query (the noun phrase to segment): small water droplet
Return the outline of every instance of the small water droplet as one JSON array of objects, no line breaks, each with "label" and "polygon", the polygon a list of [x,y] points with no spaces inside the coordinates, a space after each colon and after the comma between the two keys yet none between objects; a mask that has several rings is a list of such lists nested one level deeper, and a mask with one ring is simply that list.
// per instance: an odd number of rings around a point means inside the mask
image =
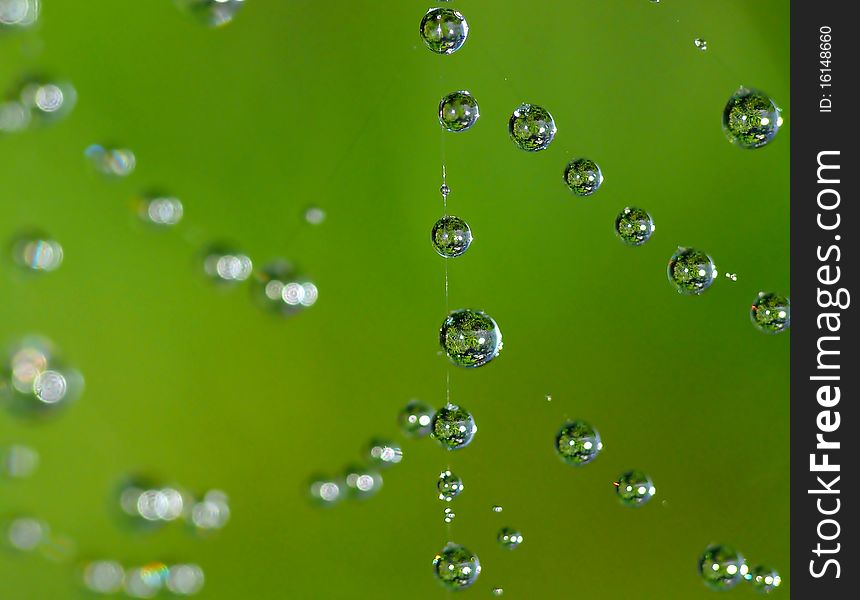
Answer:
[{"label": "small water droplet", "polygon": [[462,480],[455,474],[448,470],[444,470],[439,476],[437,483],[437,489],[439,493],[439,499],[449,502],[459,495],[463,491],[464,487]]},{"label": "small water droplet", "polygon": [[706,40],[702,38],[696,38],[695,40],[694,38],[694,43],[695,47],[699,49],[701,51],[705,51],[708,49],[708,45],[707,40]]},{"label": "small water droplet", "polygon": [[306,209],[304,214],[304,218],[307,223],[314,225],[319,225],[324,221],[326,217],[326,213],[319,207],[315,206],[311,206]]},{"label": "small water droplet", "polygon": [[443,197],[443,198],[447,199],[447,197],[450,193],[450,187],[446,184],[443,183],[440,187],[440,193]]},{"label": "small water droplet", "polygon": [[503,511],[503,507],[500,505],[495,505],[492,507],[492,511],[495,513],[500,513]]},{"label": "small water droplet", "polygon": [[497,533],[497,540],[502,547],[511,550],[516,548],[523,542],[523,537],[520,532],[512,528],[504,527]]},{"label": "small water droplet", "polygon": [[134,171],[136,164],[136,158],[134,153],[131,149],[91,144],[84,152],[85,156],[99,173],[109,177],[124,177],[129,175]]},{"label": "small water droplet", "polygon": [[423,437],[430,433],[435,410],[432,406],[419,400],[411,400],[398,414],[398,423],[402,432],[408,436],[414,438]]},{"label": "small water droplet", "polygon": [[443,518],[445,523],[451,523],[456,517],[455,511],[449,507],[444,509],[443,514]]},{"label": "small water droplet", "polygon": [[504,592],[503,588],[499,587],[496,587],[492,589],[492,594],[495,596],[502,596]]}]

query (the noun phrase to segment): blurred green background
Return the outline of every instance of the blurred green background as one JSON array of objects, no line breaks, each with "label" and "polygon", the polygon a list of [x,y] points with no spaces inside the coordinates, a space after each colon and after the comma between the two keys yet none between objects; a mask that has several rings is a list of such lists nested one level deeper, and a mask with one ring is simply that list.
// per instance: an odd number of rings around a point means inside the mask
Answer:
[{"label": "blurred green background", "polygon": [[[36,554],[0,552],[0,595],[10,600],[85,598],[75,568],[79,560],[110,557],[130,566],[154,561],[199,563],[207,575],[201,598],[439,598],[446,594],[430,574],[433,555],[450,539],[478,553],[484,572],[464,597],[487,597],[500,586],[506,598],[712,598],[695,571],[699,554],[711,542],[734,544],[754,563],[770,563],[784,575],[779,597],[789,598],[789,337],[759,334],[747,315],[756,292],[789,290],[789,1],[613,0],[585,2],[464,0],[448,3],[464,12],[472,31],[460,53],[433,56],[416,35],[427,4],[413,0],[333,2],[249,0],[234,22],[218,30],[201,26],[169,1],[46,0],[36,29],[0,36],[0,88],[12,88],[21,75],[36,71],[69,80],[79,92],[76,109],[61,123],[0,138],[0,239],[8,240],[24,227],[39,227],[64,244],[65,261],[59,271],[39,276],[21,272],[6,253],[0,263],[0,339],[7,344],[30,332],[49,336],[87,379],[83,397],[52,421],[33,423],[0,413],[0,444],[28,444],[42,455],[37,473],[25,481],[0,481],[0,515],[33,514],[76,543],[75,557],[57,563]],[[466,256],[450,261],[450,308],[480,307],[499,321],[506,347],[494,363],[472,372],[451,367],[452,399],[473,412],[480,430],[468,449],[448,454],[430,440],[404,441],[404,461],[384,473],[385,485],[375,498],[318,510],[307,500],[307,478],[318,471],[339,474],[374,434],[399,438],[395,415],[411,397],[443,404],[447,362],[438,355],[438,327],[444,317],[443,262],[429,245],[429,230],[442,211],[438,192],[443,146],[449,177],[449,211],[468,220],[476,239]],[[219,535],[201,540],[175,523],[145,535],[122,528],[114,517],[116,484],[127,474],[142,471],[197,491],[218,487],[229,494],[232,519]],[[295,261],[320,287],[317,306],[288,320],[257,308],[246,285],[225,291],[204,280],[196,256],[212,239],[232,239],[260,265],[277,256]],[[754,152],[731,147],[720,130],[721,108],[740,84],[768,91],[783,108],[787,123],[772,144]],[[666,261],[678,245],[696,246],[714,256],[721,278],[701,297],[678,296],[665,278]],[[507,139],[507,116],[522,101],[542,104],[554,114],[559,132],[548,151],[528,155]],[[594,463],[577,470],[554,456],[553,437],[563,420],[584,417],[600,431],[606,448]],[[142,226],[128,208],[136,193],[154,186],[169,190],[186,204],[183,223],[163,232]],[[468,133],[442,135],[434,112],[442,94],[468,88],[480,103],[481,119]],[[139,167],[124,180],[106,180],[89,169],[82,152],[94,142],[114,142],[135,150]],[[624,247],[612,234],[613,217],[627,204],[650,210],[658,228],[641,248]],[[636,511],[618,504],[610,482],[629,467],[648,471],[658,488],[654,501]],[[607,179],[597,195],[572,197],[560,179],[567,160],[581,154],[599,162]],[[446,527],[434,487],[438,472],[450,465],[467,487],[453,503],[457,519]],[[497,547],[494,534],[505,524],[521,529],[526,541],[513,553]],[[328,219],[317,227],[301,219],[308,204],[323,207]],[[695,37],[708,39],[707,53],[694,48]],[[745,583],[731,597],[754,597]]]}]

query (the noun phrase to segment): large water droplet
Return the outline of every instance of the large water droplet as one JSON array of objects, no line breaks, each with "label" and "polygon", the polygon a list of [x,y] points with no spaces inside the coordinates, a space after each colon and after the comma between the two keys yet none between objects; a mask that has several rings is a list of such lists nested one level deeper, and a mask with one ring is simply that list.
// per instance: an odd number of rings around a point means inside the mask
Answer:
[{"label": "large water droplet", "polygon": [[577,158],[572,160],[566,165],[563,176],[565,183],[574,194],[581,197],[589,196],[597,191],[603,183],[603,175],[601,170],[597,164],[592,160],[585,158]]},{"label": "large water droplet", "polygon": [[679,247],[670,259],[667,269],[667,276],[679,293],[686,295],[699,295],[712,285],[718,274],[713,261],[707,254],[696,249]]},{"label": "large water droplet", "polygon": [[456,91],[445,96],[441,99],[438,110],[438,115],[440,123],[444,129],[450,132],[461,132],[470,129],[477,121],[480,115],[478,104],[472,95],[467,91]]},{"label": "large water droplet", "polygon": [[555,439],[556,450],[563,461],[570,465],[581,466],[589,463],[595,459],[603,447],[599,433],[589,424],[581,420],[573,420],[565,423],[559,430]]},{"label": "large water droplet", "polygon": [[449,450],[461,449],[469,445],[477,431],[477,427],[471,414],[465,409],[450,404],[438,410],[433,419],[431,436],[445,448]]},{"label": "large water droplet", "polygon": [[633,470],[623,473],[615,483],[616,494],[621,502],[626,506],[637,507],[643,505],[649,501],[656,492],[656,490],[649,476],[638,470]]},{"label": "large water droplet", "polygon": [[496,322],[487,314],[477,310],[461,309],[452,312],[444,321],[440,330],[440,344],[451,362],[461,367],[472,368],[483,366],[495,358],[502,349],[502,334]]},{"label": "large water droplet", "polygon": [[699,573],[708,587],[715,590],[725,590],[734,587],[744,576],[748,570],[742,555],[729,545],[711,545],[705,550],[700,558],[698,566]]},{"label": "large water droplet", "polygon": [[765,333],[772,334],[783,332],[790,327],[791,315],[790,301],[788,297],[772,293],[760,292],[751,306],[750,315],[753,325],[759,330]]},{"label": "large water droplet", "polygon": [[458,217],[450,215],[446,215],[437,221],[434,225],[431,232],[431,241],[436,252],[441,256],[445,258],[457,257],[465,253],[472,241],[472,236],[471,231],[467,223]]},{"label": "large water droplet", "polygon": [[626,207],[617,216],[615,222],[615,230],[616,234],[621,241],[628,245],[635,246],[640,246],[649,240],[655,228],[654,223],[649,213],[642,209],[634,207]]},{"label": "large water droplet", "polygon": [[469,587],[476,581],[481,571],[480,561],[476,555],[464,547],[453,543],[448,543],[434,558],[433,563],[435,575],[444,586],[451,590],[461,590]]},{"label": "large water droplet", "polygon": [[509,121],[509,135],[516,146],[525,151],[534,152],[545,150],[553,140],[557,130],[553,117],[546,109],[537,105],[527,104],[522,104],[514,110]]},{"label": "large water droplet", "polygon": [[464,16],[458,11],[447,8],[431,8],[421,20],[419,32],[426,46],[433,52],[439,54],[451,54],[461,48],[467,39],[469,28]]},{"label": "large water droplet", "polygon": [[723,117],[723,130],[730,142],[742,148],[749,149],[760,148],[773,140],[782,124],[781,110],[769,96],[757,90],[741,87],[729,100],[724,110]]}]

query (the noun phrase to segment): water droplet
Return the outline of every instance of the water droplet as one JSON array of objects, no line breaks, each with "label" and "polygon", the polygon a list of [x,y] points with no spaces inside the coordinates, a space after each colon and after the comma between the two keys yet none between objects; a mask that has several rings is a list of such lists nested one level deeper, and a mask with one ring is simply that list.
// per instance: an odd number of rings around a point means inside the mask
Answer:
[{"label": "water droplet", "polygon": [[699,49],[701,51],[706,51],[708,48],[708,44],[706,40],[702,38],[695,38],[693,44],[694,42],[695,47]]},{"label": "water droplet", "polygon": [[180,222],[184,214],[183,203],[177,198],[160,194],[147,194],[138,202],[137,211],[139,218],[145,222],[160,226],[173,226]]},{"label": "water droplet", "polygon": [[717,275],[717,271],[712,259],[705,253],[695,249],[679,247],[677,251],[672,255],[668,264],[667,273],[669,280],[676,288],[679,293],[686,295],[699,295],[712,285]]},{"label": "water droplet", "polygon": [[54,271],[61,266],[64,256],[63,248],[59,242],[39,232],[29,232],[17,236],[12,245],[13,258],[18,265],[28,270],[46,272]]},{"label": "water droplet", "polygon": [[203,263],[204,273],[215,282],[234,284],[248,279],[252,275],[253,263],[248,256],[225,244],[212,244],[203,254]]},{"label": "water droplet", "polygon": [[502,334],[496,322],[487,314],[477,310],[467,309],[452,311],[442,324],[440,331],[440,345],[452,363],[461,367],[472,368],[483,366],[495,358],[502,349]]},{"label": "water droplet", "polygon": [[444,129],[450,132],[461,132],[470,129],[477,121],[480,115],[478,104],[472,95],[467,91],[456,91],[445,96],[441,99],[438,110],[438,115],[440,123]]},{"label": "water droplet", "polygon": [[368,498],[376,494],[382,486],[383,480],[380,474],[362,467],[354,466],[346,469],[344,478],[347,493],[351,498],[360,499]]},{"label": "water droplet", "polygon": [[463,490],[464,486],[462,480],[457,475],[448,470],[441,472],[437,482],[437,489],[439,493],[439,499],[449,502],[460,494]]},{"label": "water droplet", "polygon": [[559,430],[555,438],[555,446],[560,457],[569,465],[580,466],[587,464],[596,458],[603,447],[599,433],[585,421],[579,420],[567,421]]},{"label": "water droplet", "polygon": [[447,197],[450,193],[450,189],[448,185],[443,183],[440,187],[440,194],[444,197],[442,198],[447,199]]},{"label": "water droplet", "polygon": [[9,522],[6,532],[6,538],[11,547],[16,550],[24,552],[29,552],[36,549],[47,540],[49,533],[49,529],[46,523],[38,519],[27,517],[18,517]]},{"label": "water droplet", "polygon": [[432,421],[435,414],[435,409],[430,405],[419,400],[412,400],[398,413],[398,424],[402,432],[406,435],[414,438],[423,437],[429,434],[432,429]]},{"label": "water droplet", "polygon": [[298,275],[288,261],[280,259],[271,262],[262,269],[254,272],[252,283],[252,293],[257,303],[264,308],[285,316],[294,314],[304,308],[312,306],[318,300],[318,290],[315,284]]},{"label": "water droplet", "polygon": [[0,32],[4,29],[16,27],[23,28],[31,26],[38,20],[40,9],[40,0],[0,0]]},{"label": "water droplet", "polygon": [[789,298],[775,293],[760,292],[751,306],[750,315],[753,325],[759,330],[765,333],[774,334],[787,330],[790,326],[791,316],[790,302]]},{"label": "water droplet", "polygon": [[375,466],[380,467],[387,467],[401,462],[403,455],[401,447],[397,444],[389,440],[372,440],[369,445],[368,450],[368,454],[369,462]]},{"label": "water droplet", "polygon": [[566,165],[563,176],[564,181],[572,192],[576,195],[582,197],[588,196],[596,192],[603,183],[603,177],[602,172],[598,165],[592,160],[585,158],[577,158],[572,160]]},{"label": "water droplet", "polygon": [[158,562],[153,562],[138,568],[130,569],[126,572],[124,585],[126,594],[134,598],[151,598],[157,595],[163,586],[169,574],[169,569],[164,563]]},{"label": "water droplet", "polygon": [[550,394],[546,394],[545,396],[545,400],[548,402],[551,402],[552,400],[552,396]]},{"label": "water droplet", "polygon": [[100,560],[87,563],[83,569],[83,577],[84,585],[91,591],[100,594],[113,594],[118,592],[122,589],[125,576],[125,572],[121,564],[116,561],[110,560]]},{"label": "water droplet", "polygon": [[311,206],[306,209],[304,214],[304,218],[307,223],[314,225],[318,225],[322,223],[326,218],[326,214],[322,208],[315,206]]},{"label": "water droplet", "polygon": [[781,110],[769,96],[757,90],[741,87],[730,98],[724,110],[723,117],[723,130],[730,142],[742,148],[749,149],[760,148],[773,140],[782,124]]},{"label": "water droplet", "polygon": [[210,490],[204,496],[202,500],[194,504],[191,508],[191,521],[198,533],[206,533],[215,530],[220,530],[226,525],[230,518],[231,513],[227,495],[223,492],[219,490]]},{"label": "water droplet", "polygon": [[331,506],[338,502],[342,497],[343,493],[342,484],[334,480],[320,476],[312,479],[309,488],[310,499],[319,506]]},{"label": "water droplet", "polygon": [[710,588],[716,590],[725,590],[734,587],[741,579],[747,570],[744,557],[729,545],[711,545],[704,552],[699,561],[698,570],[706,585]]},{"label": "water droplet", "polygon": [[12,348],[7,361],[2,368],[7,380],[0,383],[0,393],[8,399],[7,406],[13,413],[26,417],[46,416],[70,404],[79,397],[84,387],[84,379],[78,371],[66,365],[57,355],[49,341],[36,337],[24,339]]},{"label": "water droplet", "polygon": [[514,110],[509,121],[509,135],[516,146],[525,151],[534,152],[545,150],[551,143],[557,131],[553,117],[547,110],[539,106],[530,104],[522,104]]},{"label": "water droplet", "polygon": [[113,177],[124,177],[129,175],[134,171],[136,164],[136,158],[133,152],[129,149],[93,144],[86,148],[85,155],[95,169],[100,173],[106,176]]},{"label": "water droplet", "polygon": [[456,517],[456,513],[450,507],[446,507],[443,512],[443,519],[445,523],[451,523]]},{"label": "water droplet", "polygon": [[450,404],[438,410],[433,418],[431,436],[445,448],[449,450],[461,449],[469,445],[477,431],[477,426],[471,414],[466,410]]},{"label": "water droplet", "polygon": [[27,119],[28,123],[31,117],[35,122],[47,124],[60,120],[69,114],[74,107],[77,97],[75,89],[72,85],[66,82],[58,81],[42,76],[25,78],[18,86],[18,94],[21,105],[31,113]]},{"label": "water droplet", "polygon": [[492,589],[492,594],[495,596],[502,596],[504,592],[503,588],[499,587],[496,587]]},{"label": "water droplet", "polygon": [[31,115],[29,109],[16,100],[8,100],[10,101],[0,102],[0,132],[7,133],[16,133],[24,130],[29,126],[31,119]]},{"label": "water droplet", "polygon": [[234,18],[236,14],[244,5],[244,0],[177,0],[177,4],[199,22],[210,27],[218,27],[223,26],[231,22]]},{"label": "water droplet", "polygon": [[725,277],[731,280],[732,281],[737,281],[737,274],[735,273],[727,273],[729,272],[725,273]]},{"label": "water droplet", "polygon": [[201,567],[195,564],[178,564],[170,566],[165,584],[168,590],[176,595],[183,596],[189,596],[197,594],[203,587],[205,580],[204,573]]},{"label": "water droplet", "polygon": [[492,511],[495,513],[499,513],[503,511],[503,507],[499,505],[495,505],[492,507]]},{"label": "water droplet", "polygon": [[497,541],[504,549],[512,550],[518,547],[523,542],[523,535],[518,531],[509,527],[505,527],[500,529],[497,535]]},{"label": "water droplet", "polygon": [[765,566],[753,566],[743,578],[750,581],[754,590],[759,593],[764,594],[768,594],[781,585],[781,577],[775,569]]},{"label": "water droplet", "polygon": [[469,28],[464,16],[456,10],[445,8],[432,8],[422,18],[419,32],[426,46],[433,52],[439,54],[451,54],[461,48],[467,39]]},{"label": "water droplet", "polygon": [[23,479],[28,477],[34,473],[38,466],[39,460],[39,454],[33,449],[23,445],[14,444],[0,450],[0,473],[10,479]]},{"label": "water droplet", "polygon": [[621,241],[628,245],[635,246],[640,246],[649,240],[655,228],[654,223],[649,213],[642,209],[634,207],[626,207],[617,216],[615,222],[615,230],[617,235]]},{"label": "water droplet", "polygon": [[434,225],[431,232],[431,241],[436,252],[441,256],[445,258],[450,258],[459,256],[465,253],[472,241],[472,236],[471,231],[467,223],[463,220],[455,216],[447,215],[437,221]]},{"label": "water droplet", "polygon": [[467,588],[475,583],[481,571],[481,566],[478,557],[463,546],[449,542],[434,558],[433,563],[435,575],[444,586],[451,590],[461,590]]},{"label": "water droplet", "polygon": [[614,484],[616,493],[620,501],[626,506],[637,507],[646,504],[655,494],[656,490],[649,476],[638,470],[631,470],[622,474]]}]

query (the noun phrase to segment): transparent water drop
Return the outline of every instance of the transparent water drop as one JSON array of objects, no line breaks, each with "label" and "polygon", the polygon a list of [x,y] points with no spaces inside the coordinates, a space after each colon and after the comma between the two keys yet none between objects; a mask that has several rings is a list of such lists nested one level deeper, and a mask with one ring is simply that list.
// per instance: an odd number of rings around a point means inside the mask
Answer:
[{"label": "transparent water drop", "polygon": [[232,22],[238,12],[244,5],[244,0],[176,0],[177,4],[195,19],[204,25],[211,27],[220,27]]},{"label": "transparent water drop", "polygon": [[656,490],[649,476],[641,471],[637,470],[631,470],[622,474],[614,484],[616,493],[621,503],[627,506],[636,507],[646,504],[655,494]]},{"label": "transparent water drop", "polygon": [[423,437],[429,434],[432,429],[432,421],[435,414],[435,409],[430,405],[419,400],[411,400],[398,414],[398,424],[402,432],[406,435],[414,438]]},{"label": "transparent water drop", "polygon": [[469,445],[477,431],[477,427],[471,413],[457,406],[449,405],[438,410],[433,419],[431,435],[440,445],[449,450],[461,449]]},{"label": "transparent water drop", "polygon": [[287,260],[277,259],[270,262],[263,268],[254,272],[252,283],[252,293],[258,305],[275,313],[285,316],[292,315],[315,304],[318,298],[318,290],[315,284],[299,274]]},{"label": "transparent water drop", "polygon": [[110,177],[125,177],[131,174],[134,170],[136,166],[136,158],[134,153],[131,149],[93,144],[87,147],[84,154],[95,170],[104,175]]},{"label": "transparent water drop", "polygon": [[177,564],[170,567],[165,583],[168,590],[172,593],[179,596],[188,596],[195,595],[200,592],[205,582],[205,578],[204,573],[201,567],[195,564]]},{"label": "transparent water drop", "polygon": [[441,551],[436,554],[433,561],[434,573],[443,586],[451,590],[463,590],[474,584],[481,572],[480,561],[476,555],[463,546],[449,542]]},{"label": "transparent water drop", "polygon": [[310,224],[314,225],[318,225],[322,223],[326,218],[326,214],[323,209],[317,206],[310,206],[305,210],[304,217],[305,221]]},{"label": "transparent water drop", "polygon": [[25,28],[31,26],[38,20],[40,12],[40,0],[0,0],[0,31],[7,28]]},{"label": "transparent water drop", "polygon": [[523,536],[518,530],[508,527],[503,527],[497,534],[497,542],[504,548],[510,550],[516,549],[523,541]]},{"label": "transparent water drop", "polygon": [[403,452],[399,445],[389,440],[383,440],[377,439],[370,442],[368,448],[368,459],[371,464],[378,467],[387,467],[402,462]]},{"label": "transparent water drop", "polygon": [[449,502],[459,495],[463,491],[464,487],[463,483],[459,476],[453,473],[449,469],[441,472],[437,482],[437,489],[439,493],[439,499],[444,501]]},{"label": "transparent water drop", "polygon": [[545,150],[553,140],[557,132],[556,124],[551,114],[541,106],[523,103],[514,110],[509,121],[509,135],[516,146],[524,151],[535,152]]},{"label": "transparent water drop", "polygon": [[169,574],[169,569],[164,563],[158,562],[153,562],[138,568],[134,568],[127,570],[125,577],[124,584],[125,593],[129,596],[135,598],[152,598],[159,594],[164,585]]},{"label": "transparent water drop", "polygon": [[774,139],[782,124],[781,110],[769,96],[757,90],[741,87],[731,96],[723,112],[723,130],[730,142],[744,149],[756,149],[764,146]]},{"label": "transparent water drop", "polygon": [[366,499],[376,494],[383,485],[383,480],[380,474],[374,471],[358,466],[352,466],[345,470],[344,480],[346,485],[346,491],[349,497],[356,499]]},{"label": "transparent water drop", "polygon": [[17,236],[12,245],[12,252],[13,260],[21,267],[28,270],[38,272],[51,272],[57,270],[62,264],[64,257],[64,252],[62,246],[59,242],[40,232],[27,232]]},{"label": "transparent water drop", "polygon": [[253,263],[247,255],[227,244],[217,243],[208,247],[203,254],[203,271],[212,280],[219,283],[234,284],[247,280],[251,276],[253,269]]},{"label": "transparent water drop", "polygon": [[731,546],[715,544],[708,547],[701,555],[698,566],[699,573],[708,587],[715,590],[725,590],[734,587],[748,573],[748,568],[742,555]]},{"label": "transparent water drop", "polygon": [[735,273],[727,273],[729,272],[725,273],[725,277],[731,280],[732,281],[737,281],[737,274]]},{"label": "transparent water drop", "polygon": [[345,484],[336,480],[322,476],[318,476],[313,478],[309,486],[309,494],[312,501],[319,506],[332,506],[342,499],[344,491],[343,488]]},{"label": "transparent water drop", "polygon": [[451,523],[456,518],[456,514],[451,507],[446,507],[443,512],[443,519],[445,523]]},{"label": "transparent water drop", "polygon": [[458,217],[450,215],[446,215],[437,221],[434,225],[431,232],[431,242],[434,248],[439,255],[445,258],[450,258],[459,256],[465,253],[472,241],[472,236],[471,231],[467,223]]},{"label": "transparent water drop", "polygon": [[8,525],[6,531],[6,539],[9,545],[15,550],[25,552],[29,552],[35,550],[48,539],[49,531],[47,524],[38,519],[30,517],[16,517]]},{"label": "transparent water drop", "polygon": [[15,444],[0,449],[0,473],[10,479],[24,479],[32,475],[37,469],[39,462],[39,455],[37,451],[27,446]]},{"label": "transparent water drop", "polygon": [[634,207],[625,207],[617,216],[615,220],[615,230],[616,234],[621,241],[628,245],[635,246],[640,246],[649,240],[655,229],[653,220],[648,212],[642,209]]},{"label": "transparent water drop", "polygon": [[33,387],[35,397],[42,402],[46,404],[54,404],[63,400],[68,390],[68,383],[65,377],[61,372],[50,370],[45,370],[36,377]]},{"label": "transparent water drop", "polygon": [[443,323],[440,329],[440,343],[448,358],[455,365],[467,368],[474,368],[482,366],[488,363],[498,355],[502,348],[502,334],[494,319],[485,313],[477,310],[467,309],[460,309],[450,313]]},{"label": "transparent water drop", "polygon": [[499,513],[503,511],[503,507],[500,505],[495,505],[492,507],[492,511],[495,513]]},{"label": "transparent water drop", "polygon": [[696,38],[693,42],[696,48],[700,50],[701,51],[706,51],[708,48],[708,44],[706,40],[702,38]]},{"label": "transparent water drop", "polygon": [[563,461],[570,465],[577,466],[583,466],[594,460],[602,449],[603,445],[599,434],[593,427],[583,420],[573,420],[565,423],[559,430],[555,438],[555,446],[557,452]]},{"label": "transparent water drop", "polygon": [[182,220],[184,213],[184,208],[182,203],[178,198],[163,194],[146,194],[137,204],[137,214],[141,220],[154,225],[168,227],[176,225]]},{"label": "transparent water drop", "polygon": [[790,298],[771,292],[759,292],[751,307],[750,315],[753,325],[760,331],[770,334],[777,334],[790,328],[791,316]]},{"label": "transparent water drop", "polygon": [[468,91],[462,90],[453,92],[443,97],[440,102],[438,109],[438,116],[440,124],[446,131],[453,132],[461,132],[470,129],[477,121],[480,115],[478,104],[472,95]]},{"label": "transparent water drop", "polygon": [[113,594],[119,592],[123,587],[125,576],[125,571],[123,567],[119,562],[112,560],[98,560],[87,563],[84,567],[82,576],[84,584],[88,590],[98,594]]},{"label": "transparent water drop", "polygon": [[552,396],[551,394],[547,394],[545,395],[545,399],[547,402],[551,402],[552,400]]},{"label": "transparent water drop", "polygon": [[195,503],[191,508],[190,515],[192,524],[196,529],[198,533],[205,533],[224,528],[230,519],[231,513],[229,506],[229,500],[226,494],[219,490],[211,490],[204,494],[203,499]]},{"label": "transparent water drop", "polygon": [[440,194],[444,197],[442,198],[447,199],[447,197],[450,193],[450,189],[448,185],[443,183],[440,187]]},{"label": "transparent water drop", "polygon": [[19,83],[17,94],[21,104],[29,111],[31,120],[37,123],[46,124],[58,121],[66,117],[76,105],[77,95],[75,88],[70,83],[39,75],[26,78]]},{"label": "transparent water drop", "polygon": [[781,585],[781,577],[775,569],[767,566],[753,566],[744,577],[748,581],[752,584],[753,590],[762,594],[769,594]]},{"label": "transparent water drop", "polygon": [[494,587],[492,590],[492,595],[495,596],[502,596],[504,592],[503,588],[499,587]]},{"label": "transparent water drop", "polygon": [[419,32],[426,46],[434,53],[448,55],[460,49],[466,41],[469,31],[469,27],[464,16],[458,11],[447,8],[431,8],[421,20]]},{"label": "transparent water drop", "polygon": [[30,110],[20,102],[16,100],[8,100],[10,101],[0,102],[0,133],[15,133],[23,131],[30,125],[31,119]]},{"label": "transparent water drop", "polygon": [[603,182],[603,175],[601,170],[597,164],[592,160],[585,158],[577,158],[570,161],[565,167],[563,177],[564,181],[574,195],[582,197],[591,195],[599,189]]},{"label": "transparent water drop", "polygon": [[698,295],[708,289],[714,282],[718,274],[712,258],[705,253],[693,248],[679,247],[670,259],[667,269],[667,276],[680,294],[689,295]]}]

